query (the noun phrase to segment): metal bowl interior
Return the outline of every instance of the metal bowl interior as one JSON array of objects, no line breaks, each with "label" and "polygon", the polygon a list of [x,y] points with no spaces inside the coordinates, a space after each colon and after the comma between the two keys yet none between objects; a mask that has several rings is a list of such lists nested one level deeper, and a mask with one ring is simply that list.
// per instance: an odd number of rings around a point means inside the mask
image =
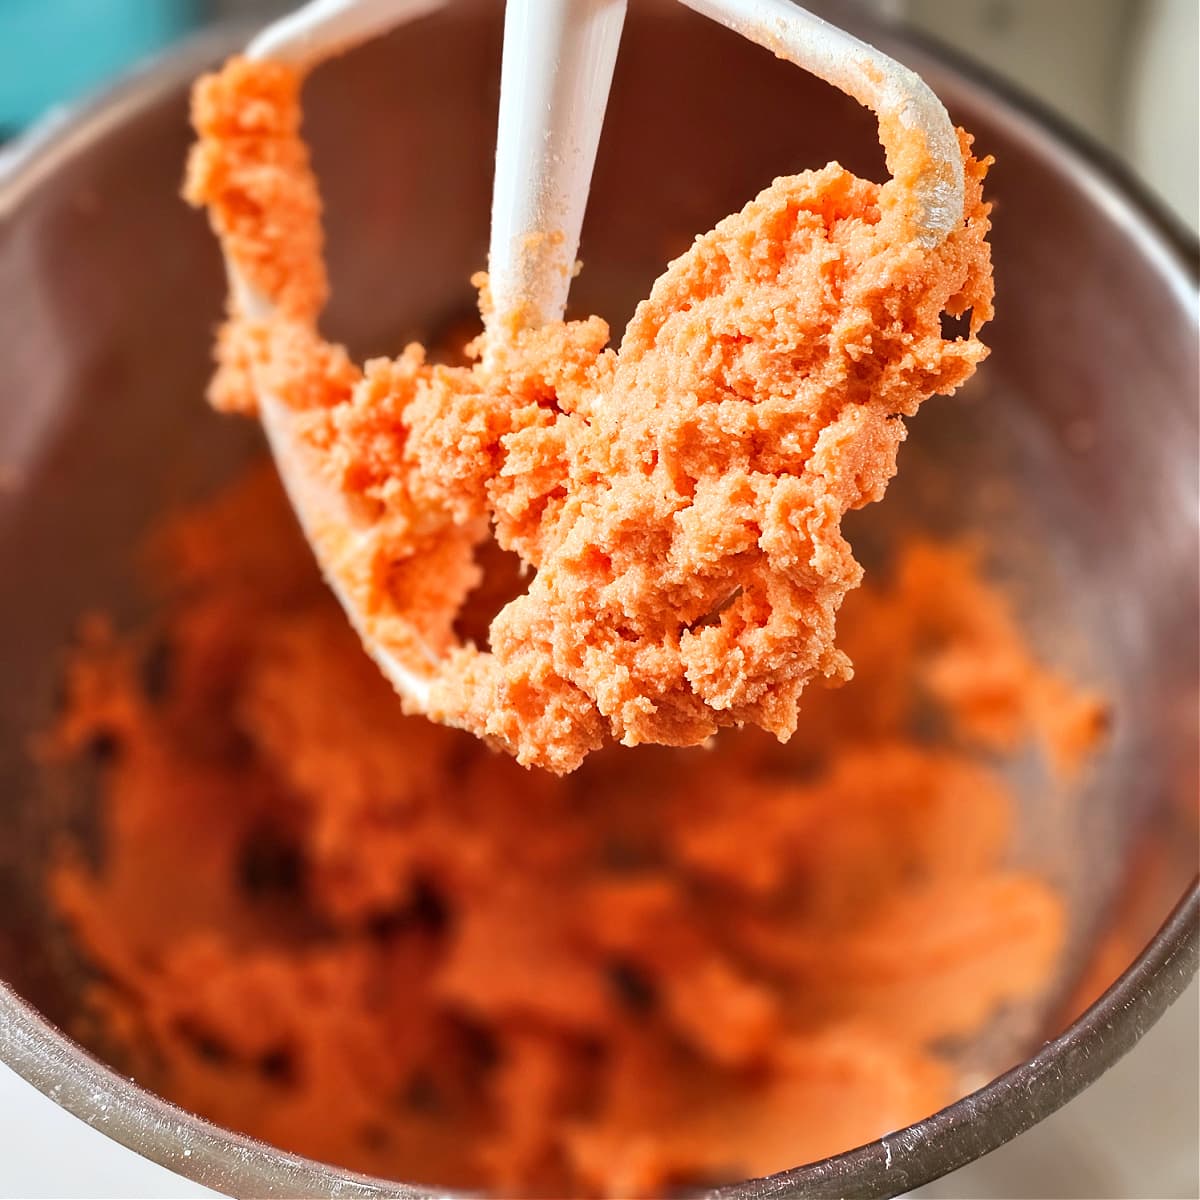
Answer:
[{"label": "metal bowl interior", "polygon": [[[1113,699],[1113,739],[1069,804],[1028,802],[1018,854],[1062,887],[1071,912],[1072,938],[1055,991],[976,1048],[971,1070],[992,1083],[914,1127],[826,1161],[721,1190],[721,1196],[895,1195],[985,1153],[1065,1102],[1131,1046],[1194,973],[1197,601],[1197,307],[1192,262],[1126,181],[976,74],[879,26],[860,31],[918,69],[997,162],[993,175],[999,317],[989,335],[995,354],[962,399],[931,402],[917,419],[886,503],[860,516],[853,537],[869,565],[898,531],[984,532],[995,571],[1011,582],[1030,634],[1047,656]],[[226,35],[192,44],[0,160],[0,335],[0,577],[14,582],[0,594],[0,820],[0,979],[0,1057],[61,1103],[146,1156],[234,1195],[436,1195],[348,1174],[238,1137],[173,1108],[98,1063],[53,1027],[73,1023],[81,971],[44,901],[43,870],[55,838],[67,828],[87,839],[92,800],[85,782],[48,788],[28,755],[29,739],[50,720],[61,659],[80,613],[100,608],[133,619],[145,603],[133,586],[132,549],[163,510],[209,493],[262,450],[254,428],[211,415],[200,402],[223,286],[217,252],[202,219],[178,202],[188,80],[240,40]],[[467,0],[320,70],[308,88],[308,126],[327,201],[335,298],[326,327],[362,355],[391,349],[471,307],[470,273],[484,263],[499,45],[498,5]],[[672,3],[633,6],[606,123],[572,304],[621,324],[667,260],[777,175],[837,158],[860,173],[883,172],[872,117],[837,93]],[[1117,924],[1146,949],[1099,1002],[1074,1023],[1067,998],[1098,943]],[[1134,860],[1154,864],[1135,901],[1126,903]],[[858,29],[864,19],[838,7],[837,20]]]}]

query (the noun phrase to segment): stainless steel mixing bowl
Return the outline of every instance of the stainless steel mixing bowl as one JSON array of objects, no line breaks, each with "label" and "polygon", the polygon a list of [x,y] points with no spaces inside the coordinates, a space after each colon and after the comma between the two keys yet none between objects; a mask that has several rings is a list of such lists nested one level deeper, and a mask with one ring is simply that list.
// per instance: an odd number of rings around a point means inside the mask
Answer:
[{"label": "stainless steel mixing bowl", "polygon": [[[1053,1111],[1131,1047],[1188,981],[1196,966],[1197,610],[1197,305],[1193,253],[1120,172],[974,70],[839,8],[833,13],[920,70],[998,162],[993,175],[999,316],[989,335],[996,352],[964,399],[930,402],[916,422],[888,501],[860,518],[855,538],[868,557],[900,528],[986,530],[995,568],[1014,582],[1030,633],[1048,656],[1108,693],[1116,716],[1110,745],[1069,804],[1028,803],[1021,857],[1057,881],[1069,900],[1073,937],[1054,994],[977,1051],[975,1069],[998,1078],[916,1126],[820,1163],[722,1189],[721,1196],[893,1196],[981,1155]],[[223,287],[217,252],[202,219],[176,199],[186,146],[185,93],[191,76],[242,40],[227,34],[193,44],[11,150],[0,167],[0,821],[0,1058],[67,1108],[147,1157],[232,1195],[430,1195],[282,1154],[176,1110],[92,1058],[59,1031],[77,1008],[79,968],[45,904],[41,873],[56,834],[91,835],[88,787],[48,787],[30,763],[28,739],[50,720],[63,649],[82,610],[137,616],[130,552],[151,522],[169,506],[209,492],[262,448],[251,424],[216,418],[200,402]],[[467,276],[484,262],[501,8],[491,0],[462,1],[321,71],[309,87],[309,127],[328,202],[335,298],[327,327],[361,353],[390,349],[471,305]],[[826,87],[671,3],[633,5],[597,169],[574,303],[620,322],[668,258],[777,174],[838,158],[861,173],[882,170],[871,116]],[[1096,1004],[1076,1019],[1065,999],[1101,937],[1117,924],[1146,948]],[[1123,903],[1133,861],[1142,863],[1135,905]]]}]

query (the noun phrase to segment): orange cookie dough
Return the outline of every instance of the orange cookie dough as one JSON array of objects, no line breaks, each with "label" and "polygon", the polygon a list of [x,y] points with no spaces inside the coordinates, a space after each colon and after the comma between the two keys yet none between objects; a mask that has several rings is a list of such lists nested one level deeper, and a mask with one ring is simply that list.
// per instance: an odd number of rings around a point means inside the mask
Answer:
[{"label": "orange cookie dough", "polygon": [[848,597],[840,635],[859,672],[851,687],[813,692],[796,735],[786,747],[754,730],[722,733],[712,751],[606,747],[569,778],[525,772],[469,735],[406,716],[323,586],[272,472],[265,470],[162,532],[152,556],[161,596],[153,626],[123,636],[92,620],[69,664],[64,712],[47,748],[53,759],[98,761],[100,862],[67,849],[50,877],[51,895],[94,972],[83,1039],[182,1106],[296,1152],[387,1177],[519,1195],[636,1197],[766,1173],[848,1148],[933,1112],[962,1088],[943,1049],[978,1032],[1001,1007],[1037,1002],[1054,980],[1065,920],[1059,895],[1008,859],[1015,806],[1004,781],[1005,755],[1037,737],[1050,750],[1098,726],[1099,706],[1030,656],[1005,602],[966,550],[910,541],[889,572]]},{"label": "orange cookie dough", "polygon": [[[607,325],[597,317],[479,339],[471,366],[431,366],[419,345],[360,369],[315,330],[325,295],[318,194],[300,131],[300,77],[286,67],[235,60],[196,86],[193,115],[198,135],[185,194],[207,208],[225,250],[253,294],[275,306],[272,320],[259,319],[244,298],[232,298],[211,399],[221,408],[251,412],[263,394],[290,406],[327,478],[355,516],[355,532],[315,531],[317,551],[361,616],[363,633],[433,685],[426,714],[502,746],[522,763],[568,773],[606,740],[696,746],[722,726],[758,725],[783,741],[795,732],[800,694],[812,678],[848,679],[851,662],[834,643],[836,611],[863,574],[840,530],[844,513],[881,498],[909,417],[927,396],[959,388],[986,353],[976,335],[993,310],[984,173],[962,133],[966,181],[964,221],[939,248],[923,250],[913,231],[912,183],[929,165],[921,135],[888,126],[890,182],[878,186],[835,165],[778,180],[669,265],[612,350]],[[485,647],[458,638],[455,620],[482,575],[475,554],[489,531],[528,568],[528,587],[494,616]],[[966,335],[944,338],[940,318],[970,312]],[[481,309],[489,317],[486,277],[480,276]]]}]

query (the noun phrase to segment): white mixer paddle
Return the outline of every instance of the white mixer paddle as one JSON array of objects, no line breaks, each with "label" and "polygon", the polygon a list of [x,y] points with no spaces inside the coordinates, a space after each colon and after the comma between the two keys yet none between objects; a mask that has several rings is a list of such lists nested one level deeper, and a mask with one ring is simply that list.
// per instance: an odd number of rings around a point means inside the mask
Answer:
[{"label": "white mixer paddle", "polygon": [[[501,337],[523,325],[536,326],[563,316],[627,0],[509,0],[506,11],[489,263],[493,305],[492,332]],[[369,652],[411,709],[426,709],[430,681],[400,661],[369,635],[338,566],[320,548],[329,542],[318,534],[332,523],[353,529],[358,525],[341,496],[324,480],[309,448],[297,434],[295,413],[277,398],[259,396],[260,415],[284,486],[334,591]],[[248,48],[247,58],[277,61],[302,70],[401,23],[440,7],[440,0],[317,0],[265,30]],[[247,315],[270,317],[270,307],[246,288],[234,263],[227,263],[232,287]],[[354,557],[353,538],[341,540],[347,562]]]},{"label": "white mixer paddle", "polygon": [[[560,319],[564,312],[627,0],[507,0],[489,258],[492,301],[487,340],[494,347],[518,331]],[[919,240],[935,247],[963,220],[963,165],[956,132],[942,104],[920,77],[874,48],[786,0],[680,0],[685,4],[823,79],[872,109],[881,118],[924,133],[931,164],[914,186]],[[349,582],[358,544],[370,538],[370,531],[323,476],[315,457],[298,434],[295,414],[277,398],[260,395],[259,410],[284,485],[325,574],[366,647],[412,711],[426,711],[437,660],[429,651],[427,672],[402,662],[369,633],[366,618],[356,609]],[[447,0],[314,0],[258,35],[246,56],[305,70],[380,33],[441,7]],[[243,315],[266,320],[272,306],[243,281],[235,263],[227,261],[231,290]]]}]

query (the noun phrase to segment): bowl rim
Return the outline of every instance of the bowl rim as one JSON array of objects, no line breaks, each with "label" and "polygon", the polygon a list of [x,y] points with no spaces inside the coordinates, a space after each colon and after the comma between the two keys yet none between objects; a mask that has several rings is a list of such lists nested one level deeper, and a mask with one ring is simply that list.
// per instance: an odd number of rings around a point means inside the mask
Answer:
[{"label": "bowl rim", "polygon": [[[1019,1135],[1073,1098],[1130,1050],[1185,989],[1200,966],[1200,874],[1140,954],[1087,1010],[1027,1060],[918,1123],[837,1155],[766,1177],[718,1187],[703,1194],[711,1200],[816,1200],[851,1195],[868,1200],[899,1195],[965,1165]],[[98,1060],[0,980],[0,1061],[63,1108],[137,1154],[191,1181],[228,1195],[257,1196],[395,1197],[404,1200],[444,1200],[464,1193],[370,1177],[290,1153],[229,1130],[179,1108]],[[1005,123],[1067,163],[1077,180],[1102,201],[1160,269],[1185,307],[1197,312],[1200,244],[1112,153],[983,66],[928,37],[860,13],[839,13],[839,19],[886,43],[923,75],[953,74],[957,88],[987,100]],[[179,89],[181,83],[243,43],[249,25],[228,23],[194,36],[88,99],[55,109],[24,136],[0,151],[0,220],[49,174],[109,128]]]}]

